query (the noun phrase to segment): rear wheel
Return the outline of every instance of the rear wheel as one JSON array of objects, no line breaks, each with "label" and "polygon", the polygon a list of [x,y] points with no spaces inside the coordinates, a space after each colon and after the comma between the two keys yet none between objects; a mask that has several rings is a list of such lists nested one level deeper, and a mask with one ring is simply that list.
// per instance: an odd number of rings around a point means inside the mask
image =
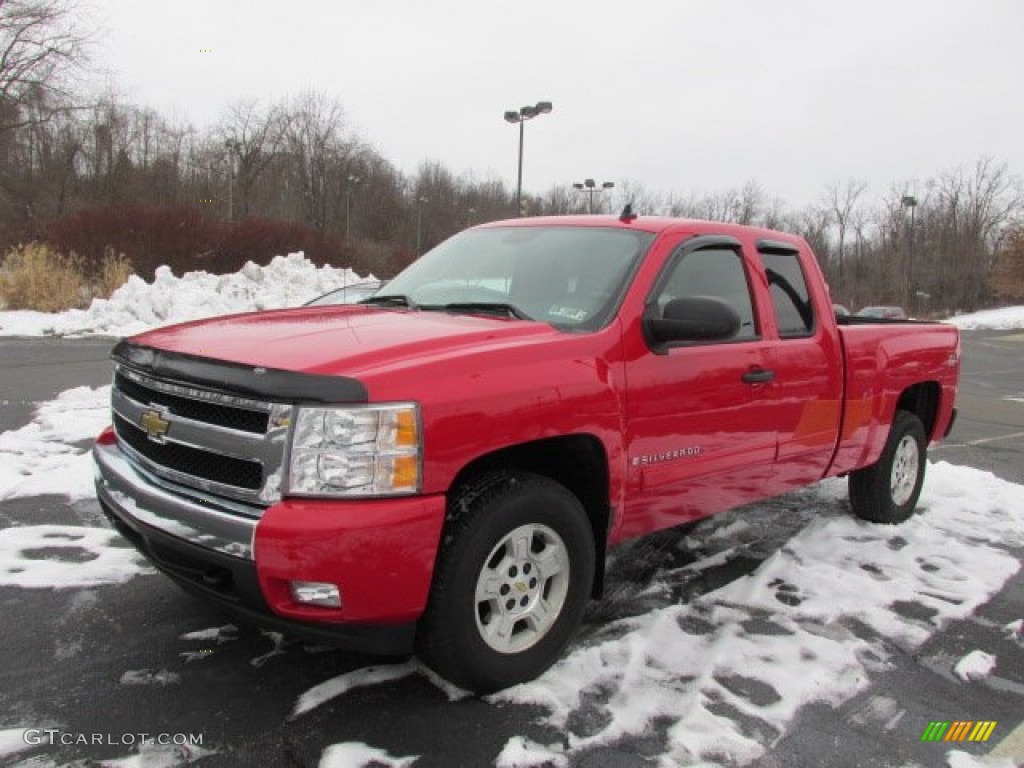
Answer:
[{"label": "rear wheel", "polygon": [[913,512],[921,492],[926,466],[926,438],[923,425],[917,416],[907,411],[897,411],[886,444],[878,461],[873,465],[851,473],[849,479],[849,491],[852,510],[858,517],[873,522],[893,524],[905,521]]},{"label": "rear wheel", "polygon": [[457,494],[451,501],[449,527],[438,559],[429,604],[419,627],[418,650],[425,663],[449,681],[476,693],[487,693],[537,677],[559,657],[579,623],[591,589],[595,562],[593,532],[579,500],[561,485],[545,477],[529,474],[496,473],[484,476]]}]

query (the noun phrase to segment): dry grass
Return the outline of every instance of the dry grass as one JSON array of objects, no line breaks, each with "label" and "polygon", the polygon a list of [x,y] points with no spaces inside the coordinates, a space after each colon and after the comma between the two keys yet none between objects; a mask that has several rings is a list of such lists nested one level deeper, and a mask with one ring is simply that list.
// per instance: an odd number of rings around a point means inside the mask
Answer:
[{"label": "dry grass", "polygon": [[85,282],[78,258],[61,255],[45,244],[39,243],[30,243],[13,248],[6,254],[0,274],[0,297],[8,309],[32,309],[51,312],[60,311],[79,306],[83,303]]},{"label": "dry grass", "polygon": [[112,293],[126,282],[133,272],[131,261],[123,254],[117,254],[113,249],[108,247],[104,255],[98,280],[94,285],[92,293],[94,297],[109,298]]},{"label": "dry grass", "polygon": [[35,242],[13,248],[4,256],[0,270],[0,309],[26,309],[49,312],[57,312],[85,306],[93,297],[107,297],[128,279],[132,271],[130,261],[122,254],[116,254],[109,248],[93,282],[87,279],[82,259],[75,254],[63,255],[45,243]]}]

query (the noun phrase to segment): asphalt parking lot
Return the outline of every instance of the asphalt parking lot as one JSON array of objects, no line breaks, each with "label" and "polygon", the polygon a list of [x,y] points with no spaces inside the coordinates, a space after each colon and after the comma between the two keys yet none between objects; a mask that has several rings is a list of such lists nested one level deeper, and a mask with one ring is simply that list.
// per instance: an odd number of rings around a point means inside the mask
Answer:
[{"label": "asphalt parking lot", "polygon": [[[490,766],[512,736],[527,734],[539,743],[557,741],[558,734],[539,722],[536,708],[471,699],[453,701],[420,674],[385,685],[366,687],[296,717],[293,706],[303,693],[332,678],[382,661],[303,644],[254,628],[234,628],[219,613],[185,595],[161,576],[146,576],[98,588],[26,589],[0,585],[4,652],[0,658],[0,730],[19,727],[55,728],[82,734],[168,733],[204,735],[200,766],[317,765],[327,747],[339,742],[378,745],[392,755],[421,755],[415,766]],[[1019,726],[1024,705],[1024,656],[1001,628],[1024,616],[1024,576],[1018,571],[995,597],[970,616],[948,624],[909,654],[893,647],[889,665],[874,672],[860,693],[836,706],[822,702],[804,705],[783,733],[772,736],[755,766],[945,766],[945,750],[921,741],[912,724],[944,717],[997,721],[1001,726],[990,744],[963,747],[979,756],[995,749],[1024,760]],[[948,442],[932,452],[932,459],[984,469],[1005,480],[1024,485],[1024,332],[964,333],[964,359],[957,425]],[[31,420],[34,406],[71,387],[109,384],[111,340],[0,339],[0,432],[16,429]],[[606,622],[648,611],[646,586],[681,564],[669,561],[680,533],[670,533],[633,548],[631,562],[613,567],[608,598],[590,611],[581,639],[600,632]],[[741,554],[687,582],[684,597],[707,593],[750,572],[802,530],[810,517],[785,514],[785,498],[776,511],[770,504],[758,515],[767,522]],[[0,501],[0,527],[47,524],[106,527],[94,499],[68,503],[62,496],[41,495]],[[39,767],[128,758],[135,749],[124,744],[40,745],[0,758],[0,764]],[[657,766],[659,732],[572,755],[568,766]],[[949,673],[950,661],[972,648],[1001,648],[999,672],[984,684],[965,686]]]}]

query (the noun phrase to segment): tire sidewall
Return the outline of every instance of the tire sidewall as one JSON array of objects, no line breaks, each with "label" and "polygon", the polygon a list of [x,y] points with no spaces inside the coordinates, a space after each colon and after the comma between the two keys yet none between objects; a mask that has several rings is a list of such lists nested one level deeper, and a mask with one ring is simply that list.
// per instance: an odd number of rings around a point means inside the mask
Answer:
[{"label": "tire sidewall", "polygon": [[[594,566],[594,544],[589,522],[578,500],[561,486],[549,481],[512,479],[521,486],[480,509],[472,522],[451,545],[450,551],[445,554],[445,564],[452,569],[451,587],[436,608],[451,633],[456,652],[464,663],[464,670],[479,690],[495,690],[516,682],[532,679],[549,667],[567,645],[579,623],[591,590]],[[547,633],[532,646],[518,653],[504,654],[490,647],[481,636],[476,620],[476,587],[481,570],[497,544],[514,529],[527,524],[545,525],[559,535],[566,549],[569,566],[569,582],[566,596],[558,617]]]},{"label": "tire sidewall", "polygon": [[[917,504],[924,481],[926,462],[926,439],[923,426],[917,416],[901,411],[897,415],[885,449],[883,465],[878,480],[880,486],[878,492],[884,495],[885,502],[883,508],[887,518],[893,522],[902,522],[911,516]],[[916,442],[918,451],[915,484],[909,499],[902,505],[897,504],[893,498],[891,484],[892,473],[898,447],[903,439],[909,435]]]}]

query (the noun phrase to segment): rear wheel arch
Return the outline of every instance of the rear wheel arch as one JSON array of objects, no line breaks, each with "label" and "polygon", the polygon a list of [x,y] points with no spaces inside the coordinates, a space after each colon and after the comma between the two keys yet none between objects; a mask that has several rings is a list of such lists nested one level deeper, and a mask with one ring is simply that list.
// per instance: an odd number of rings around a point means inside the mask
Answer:
[{"label": "rear wheel arch", "polygon": [[895,408],[896,412],[905,411],[914,415],[920,420],[928,439],[934,439],[941,436],[934,433],[938,416],[942,390],[940,384],[934,381],[928,381],[915,384],[907,388],[900,394]]}]

